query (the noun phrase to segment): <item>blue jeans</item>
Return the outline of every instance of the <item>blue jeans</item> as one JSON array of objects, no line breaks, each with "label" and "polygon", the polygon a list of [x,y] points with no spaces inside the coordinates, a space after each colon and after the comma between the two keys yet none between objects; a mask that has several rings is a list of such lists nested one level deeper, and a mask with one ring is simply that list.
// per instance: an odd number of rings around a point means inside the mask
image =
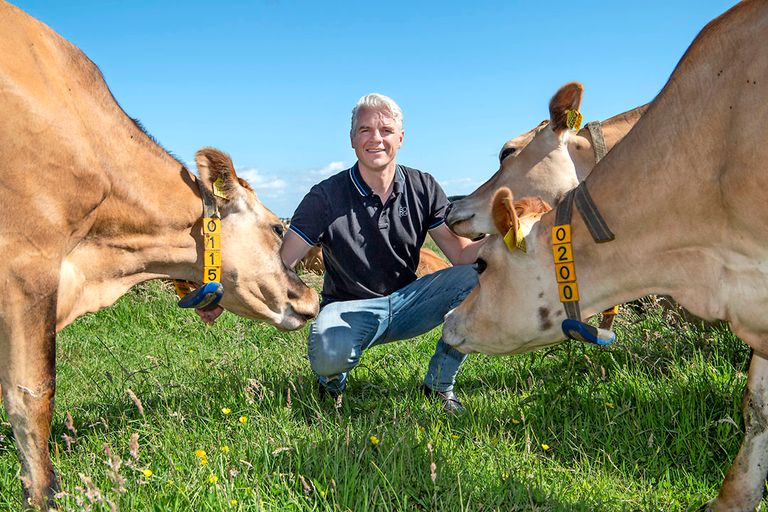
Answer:
[{"label": "blue jeans", "polygon": [[[478,282],[478,275],[472,265],[462,265],[444,269],[419,279],[388,296],[377,298],[335,302],[323,307],[310,329],[308,344],[308,356],[313,371],[318,375],[320,384],[338,394],[344,390],[348,371],[358,364],[362,351],[372,346],[415,337],[428,331],[442,323],[446,313],[460,304]],[[427,386],[436,391],[452,391],[459,368],[466,356],[445,343],[441,337],[432,356],[424,382]]]}]

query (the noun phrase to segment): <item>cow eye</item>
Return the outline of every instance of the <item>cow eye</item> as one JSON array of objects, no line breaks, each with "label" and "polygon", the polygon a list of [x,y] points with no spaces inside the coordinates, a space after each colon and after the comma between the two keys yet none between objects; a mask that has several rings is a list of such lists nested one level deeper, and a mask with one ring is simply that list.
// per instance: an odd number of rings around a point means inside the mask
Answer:
[{"label": "cow eye", "polygon": [[475,269],[478,274],[482,274],[486,269],[487,265],[486,261],[481,258],[478,258],[475,263],[474,266]]},{"label": "cow eye", "polygon": [[499,159],[501,163],[506,157],[507,157],[514,154],[516,152],[516,148],[512,147],[509,147],[504,149],[501,153]]},{"label": "cow eye", "polygon": [[272,229],[275,234],[281,238],[285,237],[284,236],[284,229],[282,225],[283,224],[272,224]]}]

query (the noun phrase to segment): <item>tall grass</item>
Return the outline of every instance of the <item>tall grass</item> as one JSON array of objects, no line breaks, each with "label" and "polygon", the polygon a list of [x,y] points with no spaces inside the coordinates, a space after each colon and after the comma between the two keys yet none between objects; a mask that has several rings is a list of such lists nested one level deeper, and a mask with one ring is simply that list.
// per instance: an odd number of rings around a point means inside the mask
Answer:
[{"label": "tall grass", "polygon": [[[640,315],[626,308],[618,318],[619,341],[605,350],[571,341],[545,351],[511,357],[471,356],[460,373],[456,388],[469,410],[461,417],[445,417],[438,404],[427,401],[417,391],[439,332],[368,350],[352,375],[341,407],[318,399],[306,355],[306,332],[285,333],[226,313],[213,328],[203,326],[193,313],[176,308],[169,287],[157,282],[138,287],[112,307],[80,319],[60,334],[58,344],[58,384],[51,453],[62,484],[62,509],[178,510],[377,511],[406,510],[463,511],[620,511],[693,510],[715,495],[742,438],[741,398],[750,351],[726,329],[700,329],[651,304]],[[0,510],[17,510],[21,507],[16,450],[5,413],[0,426]]]}]

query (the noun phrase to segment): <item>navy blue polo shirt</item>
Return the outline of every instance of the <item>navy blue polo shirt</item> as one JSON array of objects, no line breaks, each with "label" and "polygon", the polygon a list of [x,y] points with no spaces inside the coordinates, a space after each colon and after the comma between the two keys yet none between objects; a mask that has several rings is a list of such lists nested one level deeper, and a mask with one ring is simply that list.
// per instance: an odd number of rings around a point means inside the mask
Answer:
[{"label": "navy blue polo shirt", "polygon": [[321,307],[333,302],[386,296],[414,281],[422,246],[429,230],[442,225],[449,200],[432,175],[398,164],[392,193],[385,205],[365,182],[356,163],[352,168],[343,171],[315,185],[303,199],[291,219],[290,229],[310,245],[321,244],[325,267]]}]

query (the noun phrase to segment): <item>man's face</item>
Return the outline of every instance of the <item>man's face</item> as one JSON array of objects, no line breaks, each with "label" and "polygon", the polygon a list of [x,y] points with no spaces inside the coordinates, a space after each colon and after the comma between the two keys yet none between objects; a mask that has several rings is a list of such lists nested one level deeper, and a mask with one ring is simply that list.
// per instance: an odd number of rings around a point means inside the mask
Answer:
[{"label": "man's face", "polygon": [[402,144],[404,132],[393,119],[380,111],[368,109],[362,109],[358,111],[356,131],[351,135],[351,142],[356,154],[360,167],[370,171],[382,171],[395,161],[396,154]]}]

